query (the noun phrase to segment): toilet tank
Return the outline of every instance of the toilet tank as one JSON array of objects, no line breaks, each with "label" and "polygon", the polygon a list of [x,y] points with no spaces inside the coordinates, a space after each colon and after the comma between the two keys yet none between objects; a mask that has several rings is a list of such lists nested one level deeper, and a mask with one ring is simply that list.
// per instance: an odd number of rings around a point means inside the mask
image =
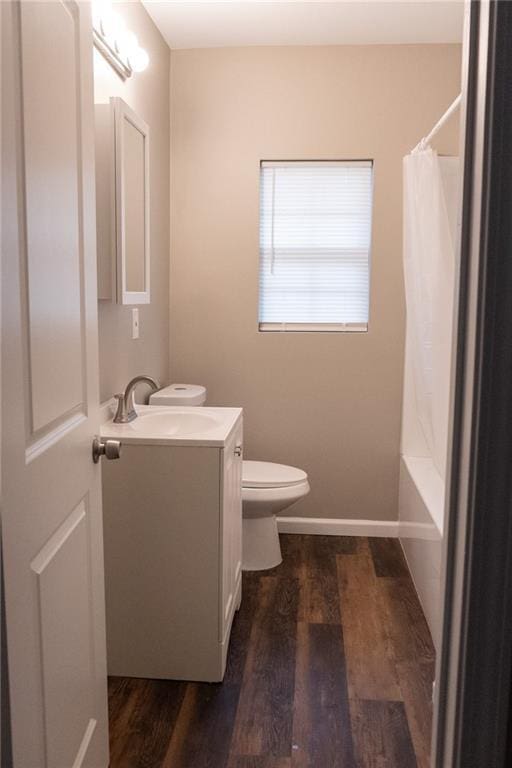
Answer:
[{"label": "toilet tank", "polygon": [[204,405],[206,398],[206,390],[204,386],[199,385],[175,383],[161,389],[150,396],[149,400],[149,404],[155,406],[200,406]]}]

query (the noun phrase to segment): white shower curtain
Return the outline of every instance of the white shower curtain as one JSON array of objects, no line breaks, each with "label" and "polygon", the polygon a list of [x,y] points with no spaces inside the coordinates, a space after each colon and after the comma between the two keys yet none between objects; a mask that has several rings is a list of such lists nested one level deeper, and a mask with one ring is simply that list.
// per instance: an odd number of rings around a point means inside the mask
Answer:
[{"label": "white shower curtain", "polygon": [[408,330],[411,335],[411,342],[408,346],[410,358],[405,364],[412,366],[417,414],[431,457],[441,477],[445,480],[448,440],[448,428],[454,285],[454,226],[449,217],[439,158],[434,150],[427,148],[404,157],[404,268]]}]

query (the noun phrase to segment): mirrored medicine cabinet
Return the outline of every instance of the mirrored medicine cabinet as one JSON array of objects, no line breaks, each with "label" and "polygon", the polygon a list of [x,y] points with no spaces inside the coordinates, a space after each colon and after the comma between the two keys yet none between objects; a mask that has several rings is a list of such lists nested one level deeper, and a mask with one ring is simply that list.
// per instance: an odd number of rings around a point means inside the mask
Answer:
[{"label": "mirrored medicine cabinet", "polygon": [[150,303],[149,168],[149,127],[120,97],[113,97],[108,104],[95,104],[96,189],[98,278],[98,299],[125,305]]}]

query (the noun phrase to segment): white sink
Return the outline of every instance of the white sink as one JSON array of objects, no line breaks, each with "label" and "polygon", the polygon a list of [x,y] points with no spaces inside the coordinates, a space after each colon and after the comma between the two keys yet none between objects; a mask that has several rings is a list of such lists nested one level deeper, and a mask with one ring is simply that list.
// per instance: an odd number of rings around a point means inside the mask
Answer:
[{"label": "white sink", "polygon": [[218,428],[222,423],[222,419],[208,413],[186,411],[167,407],[163,409],[155,409],[153,406],[151,412],[143,412],[130,425],[136,431],[144,433],[150,430],[154,430],[166,436],[185,436],[193,434],[201,434]]},{"label": "white sink", "polygon": [[171,406],[150,406],[136,405],[137,418],[128,424],[115,424],[111,419],[101,426],[100,433],[101,438],[115,438],[126,444],[195,445],[224,446],[241,413],[240,408],[222,408]]}]

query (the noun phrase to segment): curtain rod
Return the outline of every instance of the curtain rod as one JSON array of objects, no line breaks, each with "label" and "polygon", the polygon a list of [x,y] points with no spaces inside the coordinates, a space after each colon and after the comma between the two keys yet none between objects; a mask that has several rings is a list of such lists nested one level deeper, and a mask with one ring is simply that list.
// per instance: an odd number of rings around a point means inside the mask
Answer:
[{"label": "curtain rod", "polygon": [[459,94],[443,115],[428,134],[428,135],[421,139],[419,143],[414,148],[412,152],[420,151],[426,148],[431,140],[438,132],[456,110],[460,106],[462,94]]}]

